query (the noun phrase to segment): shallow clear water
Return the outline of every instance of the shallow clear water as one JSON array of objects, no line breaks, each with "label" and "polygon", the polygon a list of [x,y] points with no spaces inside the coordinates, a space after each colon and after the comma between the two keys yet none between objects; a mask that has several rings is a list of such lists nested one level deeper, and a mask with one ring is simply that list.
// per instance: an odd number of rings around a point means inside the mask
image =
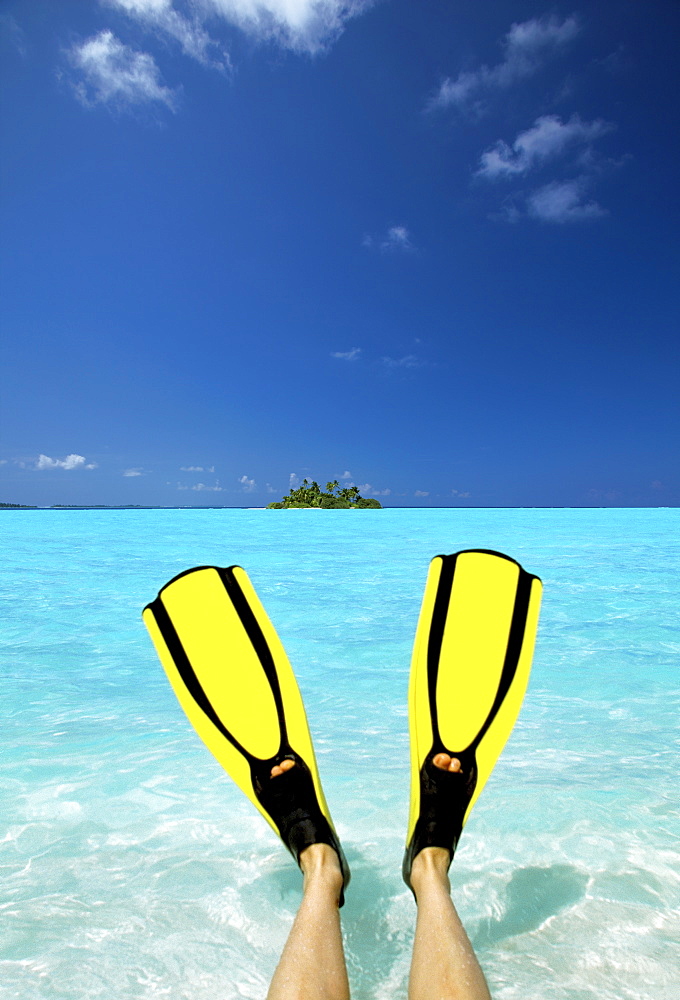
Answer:
[{"label": "shallow clear water", "polygon": [[504,550],[545,581],[544,600],[533,674],[519,722],[464,832],[452,870],[453,894],[497,1000],[675,1000],[680,936],[677,776],[679,510],[520,510],[250,511],[8,511],[2,513],[2,750],[0,758],[0,996],[25,1000],[263,998],[300,898],[300,875],[287,853],[195,736],[171,692],[140,618],[141,608],[173,574],[196,564],[244,565],[288,650],[305,700],[326,794],[354,875],[342,915],[353,996],[358,1000],[405,997],[415,906],[399,876],[408,800],[407,684],[410,650],[429,558],[470,546]]}]

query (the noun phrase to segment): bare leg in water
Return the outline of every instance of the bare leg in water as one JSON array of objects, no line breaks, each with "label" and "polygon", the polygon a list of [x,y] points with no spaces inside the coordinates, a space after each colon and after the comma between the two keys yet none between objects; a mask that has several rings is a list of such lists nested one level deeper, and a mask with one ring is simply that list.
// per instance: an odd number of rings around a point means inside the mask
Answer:
[{"label": "bare leg in water", "polygon": [[[267,1000],[349,1000],[349,986],[343,949],[338,903],[343,880],[337,855],[331,847],[325,844],[313,844],[299,855],[304,878],[303,898],[270,986]],[[294,766],[294,761],[285,760],[271,770],[273,778]]]},{"label": "bare leg in water", "polygon": [[[422,850],[413,861],[411,880],[416,896],[418,909],[408,993],[409,1000],[491,1000],[484,975],[451,899],[448,871],[450,857],[449,852],[443,848],[429,847]],[[455,772],[460,771],[460,761],[443,753],[434,757],[435,766]]]},{"label": "bare leg in water", "polygon": [[[314,844],[301,853],[300,862],[304,877],[303,899],[272,981],[266,1000],[349,1000],[349,987],[344,957],[338,906],[342,877],[337,855],[328,845]],[[441,848],[425,848],[414,860],[410,877],[419,903],[408,995],[409,1000],[491,1000],[484,976],[451,900],[448,874],[449,852]],[[435,764],[445,770],[459,771],[460,762],[443,753],[434,758]],[[281,766],[272,769],[272,778],[294,766],[294,761],[283,761]]]}]

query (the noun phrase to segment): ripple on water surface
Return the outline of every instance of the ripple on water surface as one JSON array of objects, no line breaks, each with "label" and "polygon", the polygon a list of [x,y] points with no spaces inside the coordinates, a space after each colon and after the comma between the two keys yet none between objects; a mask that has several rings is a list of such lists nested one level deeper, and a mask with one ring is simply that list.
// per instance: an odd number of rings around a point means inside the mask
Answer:
[{"label": "ripple on water surface", "polygon": [[405,995],[416,907],[399,874],[408,803],[408,738],[405,702],[410,652],[428,560],[435,553],[473,546],[505,550],[545,579],[545,597],[534,671],[520,720],[463,836],[452,872],[455,898],[497,1000],[549,996],[561,1000],[675,1000],[673,973],[678,964],[678,812],[674,795],[677,712],[677,583],[680,560],[677,511],[386,511],[372,512],[156,511],[6,512],[7,561],[1,584],[4,748],[0,764],[0,856],[4,931],[0,943],[1,995],[29,1000],[72,998],[263,998],[299,901],[300,875],[284,849],[205,750],[180,712],[139,619],[141,608],[170,576],[195,564],[245,565],[286,645],[305,698],[326,792],[354,874],[342,919],[355,1000],[386,1000]]}]

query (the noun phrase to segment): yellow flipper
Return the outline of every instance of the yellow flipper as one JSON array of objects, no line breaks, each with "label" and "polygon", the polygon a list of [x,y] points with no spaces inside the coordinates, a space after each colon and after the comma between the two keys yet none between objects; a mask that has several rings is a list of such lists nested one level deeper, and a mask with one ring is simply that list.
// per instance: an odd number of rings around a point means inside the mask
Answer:
[{"label": "yellow flipper", "polygon": [[[518,715],[528,681],[536,635],[542,582],[504,554],[483,550],[470,550],[447,556],[437,556],[431,562],[413,650],[409,691],[411,758],[411,799],[404,872],[408,885],[413,858],[425,846],[447,846],[454,850],[460,833],[509,736]],[[438,775],[431,762],[434,755],[443,752],[461,760],[461,773]],[[458,799],[443,807],[442,797]],[[453,844],[437,844],[438,840],[452,838]]]},{"label": "yellow flipper", "polygon": [[[347,885],[349,874],[323,793],[301,695],[286,653],[243,568],[198,567],[176,576],[143,611],[143,618],[177,698],[200,738],[296,857],[311,842],[329,843],[338,851]],[[271,768],[285,759],[294,759],[297,767],[272,780]],[[300,806],[307,814],[301,826],[299,819]],[[291,828],[290,811],[295,812],[295,829]]]}]

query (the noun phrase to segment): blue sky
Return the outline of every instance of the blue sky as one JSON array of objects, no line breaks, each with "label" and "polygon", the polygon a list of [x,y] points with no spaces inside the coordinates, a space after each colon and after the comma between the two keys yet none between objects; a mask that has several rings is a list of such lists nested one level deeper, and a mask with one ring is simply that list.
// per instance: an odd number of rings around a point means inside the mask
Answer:
[{"label": "blue sky", "polygon": [[0,7],[2,38],[2,272],[3,384],[0,500],[7,502],[262,506],[303,478],[340,479],[391,506],[653,506],[678,504],[678,209],[680,4],[625,0],[584,5],[440,0],[59,0],[6,0]]}]

